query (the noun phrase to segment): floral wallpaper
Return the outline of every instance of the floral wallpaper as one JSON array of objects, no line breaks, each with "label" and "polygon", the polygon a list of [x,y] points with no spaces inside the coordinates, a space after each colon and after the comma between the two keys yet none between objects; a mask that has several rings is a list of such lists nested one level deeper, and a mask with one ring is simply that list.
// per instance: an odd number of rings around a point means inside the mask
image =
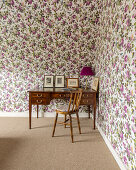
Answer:
[{"label": "floral wallpaper", "polygon": [[124,164],[128,169],[136,169],[136,66],[136,2],[133,0],[104,0],[99,8],[99,13],[98,36],[96,42],[97,49],[95,61],[96,61],[95,67],[100,78],[100,82],[99,93],[100,96],[99,101],[99,112],[98,123]]},{"label": "floral wallpaper", "polygon": [[[100,77],[99,86],[99,110],[97,122],[105,134],[124,164],[129,169],[136,169],[136,107],[136,93],[135,86],[136,70],[135,66],[136,62],[136,43],[135,33],[136,17],[136,4],[134,0],[91,0],[45,0],[41,1],[33,0],[2,0],[0,3],[0,111],[12,112],[15,111],[19,112],[28,111],[28,90],[38,87],[42,87],[44,75],[60,75],[65,74],[65,77],[79,76],[81,86],[85,87],[85,77],[80,77],[79,74],[84,65],[91,65],[95,71],[96,75]],[[53,112],[56,101],[52,101],[53,105],[41,108],[45,111]],[[92,77],[88,77],[89,82],[87,86],[91,86]],[[80,111],[87,111],[84,106]]]},{"label": "floral wallpaper", "polygon": [[[44,75],[65,75],[65,77],[71,77],[78,76],[81,70],[84,65],[91,65],[93,68],[94,62],[95,40],[96,29],[95,24],[97,21],[97,4],[93,1],[71,1],[67,0],[62,2],[57,0],[45,0],[41,1],[33,0],[4,0],[0,2],[0,83],[0,101],[0,110],[9,112],[16,111],[20,112],[28,110],[28,90],[38,87],[42,87],[43,83]],[[80,77],[80,86],[85,86],[85,77]],[[52,104],[44,109],[52,112]],[[88,86],[90,86],[92,77],[88,77],[89,81]]]}]

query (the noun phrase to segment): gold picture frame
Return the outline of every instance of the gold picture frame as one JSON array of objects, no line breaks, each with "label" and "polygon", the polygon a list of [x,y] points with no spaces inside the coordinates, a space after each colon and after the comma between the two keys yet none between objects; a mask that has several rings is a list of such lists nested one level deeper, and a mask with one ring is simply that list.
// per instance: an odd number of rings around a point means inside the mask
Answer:
[{"label": "gold picture frame", "polygon": [[98,87],[99,78],[98,77],[94,77],[93,79],[92,86],[92,90],[93,90],[97,91]]},{"label": "gold picture frame", "polygon": [[78,88],[79,86],[79,78],[67,78],[67,88]]}]

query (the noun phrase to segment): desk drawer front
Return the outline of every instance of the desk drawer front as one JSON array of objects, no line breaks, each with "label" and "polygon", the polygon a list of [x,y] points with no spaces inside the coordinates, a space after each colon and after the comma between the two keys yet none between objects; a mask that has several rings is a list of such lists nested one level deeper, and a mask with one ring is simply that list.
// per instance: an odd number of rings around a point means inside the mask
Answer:
[{"label": "desk drawer front", "polygon": [[69,98],[70,96],[70,94],[65,94],[67,93],[63,94],[65,93],[54,93],[53,95],[52,93],[52,98],[57,98],[55,99],[59,98],[57,99],[65,98]]},{"label": "desk drawer front", "polygon": [[86,99],[81,99],[80,105],[93,105],[94,101],[92,98],[88,99],[90,98]]},{"label": "desk drawer front", "polygon": [[37,97],[42,98],[40,97],[49,98],[50,97],[50,93],[45,93],[37,92],[33,92],[32,95],[32,97]]},{"label": "desk drawer front", "polygon": [[95,96],[92,94],[88,93],[84,93],[82,96],[82,98],[93,98]]},{"label": "desk drawer front", "polygon": [[50,104],[50,100],[46,98],[40,98],[36,97],[38,98],[32,98],[32,102],[31,100],[32,104],[37,105],[46,105]]}]

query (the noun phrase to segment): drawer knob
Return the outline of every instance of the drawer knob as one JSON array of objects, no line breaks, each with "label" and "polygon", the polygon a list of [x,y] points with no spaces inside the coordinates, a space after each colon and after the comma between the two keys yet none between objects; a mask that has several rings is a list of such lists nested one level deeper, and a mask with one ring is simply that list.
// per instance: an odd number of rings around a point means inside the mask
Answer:
[{"label": "drawer knob", "polygon": [[42,94],[37,94],[37,97],[42,97]]},{"label": "drawer knob", "polygon": [[40,100],[37,100],[37,103],[42,103],[42,100],[38,101]]}]

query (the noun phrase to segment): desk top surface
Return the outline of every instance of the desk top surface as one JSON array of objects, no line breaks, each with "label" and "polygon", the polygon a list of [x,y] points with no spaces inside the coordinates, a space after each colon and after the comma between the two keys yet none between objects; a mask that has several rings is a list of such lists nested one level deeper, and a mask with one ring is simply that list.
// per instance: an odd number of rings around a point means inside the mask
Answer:
[{"label": "desk top surface", "polygon": [[[42,88],[40,89],[36,89],[28,90],[28,92],[61,92],[64,93],[69,92],[73,89],[63,88]],[[97,93],[97,92],[91,89],[90,89],[85,90],[84,88],[83,92],[88,93],[88,92],[91,93]]]}]

